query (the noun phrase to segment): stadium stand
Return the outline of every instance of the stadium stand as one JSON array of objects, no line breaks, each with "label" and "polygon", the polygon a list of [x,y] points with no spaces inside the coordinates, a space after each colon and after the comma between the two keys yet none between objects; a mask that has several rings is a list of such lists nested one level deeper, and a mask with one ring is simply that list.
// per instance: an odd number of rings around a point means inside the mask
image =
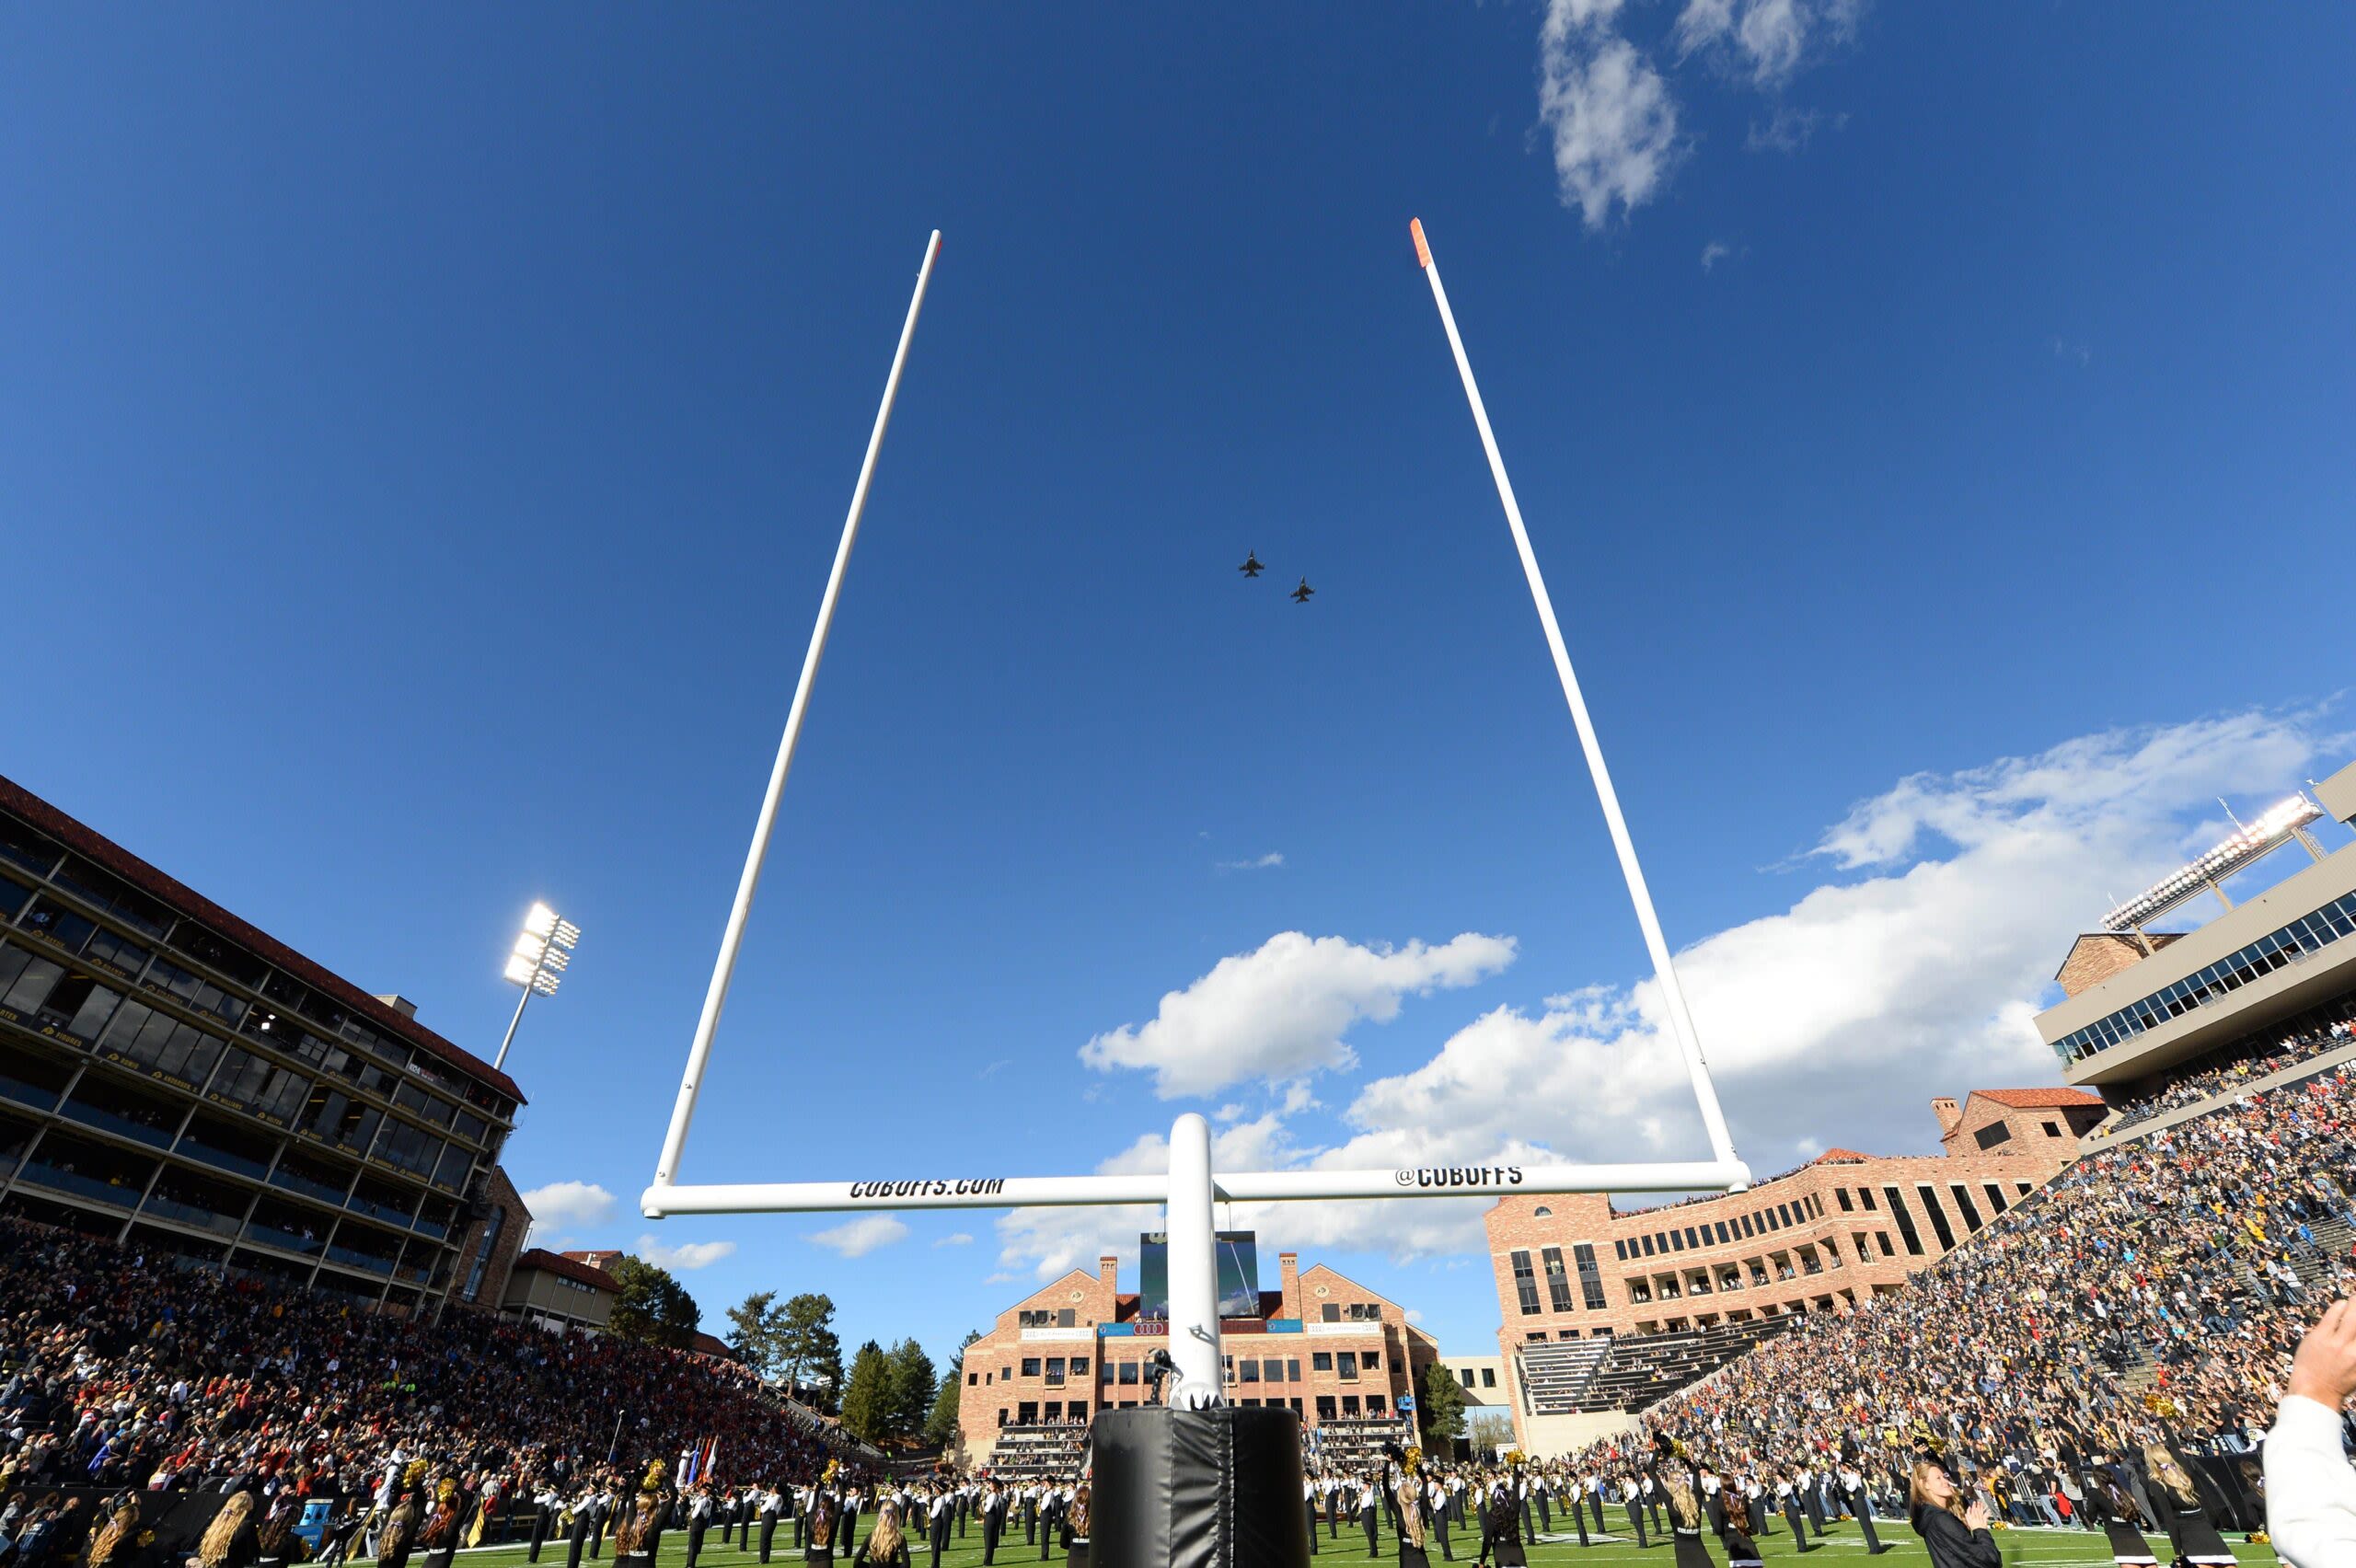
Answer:
[{"label": "stadium stand", "polygon": [[2020,1476],[2056,1472],[2163,1416],[2198,1452],[2246,1453],[2273,1412],[2294,1346],[2316,1309],[2356,1286],[2356,1208],[2347,1183],[2356,1180],[2355,1064],[2217,1110],[2136,1142],[2096,1151],[1903,1288],[1839,1315],[1811,1314],[1785,1334],[1646,1410],[1643,1422],[1734,1463],[1773,1468],[1811,1461],[1846,1444],[1885,1477],[1902,1474],[1918,1435],[1937,1443],[1978,1475],[2002,1516],[2038,1517]]},{"label": "stadium stand", "polygon": [[1519,1348],[1517,1355],[1533,1413],[1544,1415],[1642,1409],[1657,1403],[1713,1373],[1801,1320],[1799,1314],[1718,1323],[1701,1330],[1604,1339],[1532,1343]]},{"label": "stadium stand", "polygon": [[520,1479],[564,1458],[575,1470],[605,1461],[611,1447],[626,1465],[716,1437],[744,1473],[790,1477],[814,1472],[830,1456],[872,1458],[869,1451],[734,1364],[602,1336],[556,1336],[475,1313],[453,1313],[441,1324],[356,1309],[334,1297],[191,1266],[131,1247],[16,1220],[0,1224],[0,1428],[19,1434],[4,1461],[8,1487],[74,1483],[216,1490],[239,1478],[296,1485],[312,1496],[369,1492],[397,1454],[425,1455],[479,1476]]}]

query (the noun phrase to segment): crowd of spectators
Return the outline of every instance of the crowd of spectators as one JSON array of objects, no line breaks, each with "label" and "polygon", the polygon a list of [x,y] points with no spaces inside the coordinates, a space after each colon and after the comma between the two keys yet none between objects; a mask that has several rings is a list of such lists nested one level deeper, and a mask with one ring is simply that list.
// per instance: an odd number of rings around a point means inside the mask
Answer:
[{"label": "crowd of spectators", "polygon": [[422,1459],[477,1496],[540,1484],[576,1485],[614,1458],[626,1470],[714,1438],[734,1472],[783,1485],[815,1474],[849,1440],[767,1392],[749,1371],[727,1361],[600,1336],[563,1335],[456,1310],[439,1323],[369,1312],[321,1297],[190,1267],[110,1241],[16,1221],[0,1222],[0,1502],[21,1509],[55,1487],[225,1491],[250,1486],[266,1497],[372,1496],[406,1466]]},{"label": "crowd of spectators", "polygon": [[[2318,1244],[2316,1227],[2330,1220],[2356,1226],[2355,1075],[2350,1063],[2119,1147],[2094,1152],[1905,1286],[1836,1314],[1820,1314],[1645,1413],[1646,1430],[1674,1435],[1711,1461],[1761,1475],[1851,1459],[1888,1493],[1924,1447],[1946,1456],[2002,1519],[2049,1523],[2068,1510],[2089,1464],[2172,1436],[2198,1454],[2246,1454],[2273,1415],[2298,1339],[2316,1310],[2356,1286],[2356,1265]],[[1586,1463],[1609,1469],[1608,1452]]]},{"label": "crowd of spectators", "polygon": [[2105,1138],[2170,1113],[2218,1096],[2232,1095],[2264,1078],[2356,1042],[2356,1026],[2344,1020],[2267,1043],[2253,1043],[2212,1060],[2197,1071],[2172,1076],[2164,1088],[2130,1101],[2114,1119],[2106,1124],[2098,1135]]}]

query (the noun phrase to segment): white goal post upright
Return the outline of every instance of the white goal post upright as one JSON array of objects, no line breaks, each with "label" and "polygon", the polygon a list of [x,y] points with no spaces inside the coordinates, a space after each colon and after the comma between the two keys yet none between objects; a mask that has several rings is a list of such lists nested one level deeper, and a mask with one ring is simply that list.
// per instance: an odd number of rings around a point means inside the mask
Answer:
[{"label": "white goal post upright", "polygon": [[1547,590],[1441,280],[1419,219],[1411,219],[1411,234],[1420,264],[1429,282],[1600,801],[1652,963],[1671,1029],[1685,1061],[1713,1151],[1723,1163],[1738,1161],[1659,922]]},{"label": "white goal post upright", "polygon": [[690,1124],[705,1068],[724,1005],[801,731],[932,270],[941,248],[941,233],[936,228],[930,236],[814,628],[691,1045],[681,1086],[658,1162],[655,1186],[668,1185],[675,1176]]},{"label": "white goal post upright", "polygon": [[1740,1190],[1751,1177],[1733,1148],[1640,869],[1460,338],[1418,222],[1414,232],[1602,806],[1713,1147],[1713,1159],[1628,1164],[1536,1164],[1218,1173],[1214,1168],[1210,1128],[1201,1114],[1184,1113],[1172,1123],[1167,1173],[1066,1177],[969,1176],[953,1179],[874,1170],[855,1181],[681,1184],[678,1168],[835,609],[941,240],[937,230],[929,240],[726,926],[653,1182],[641,1196],[641,1212],[652,1220],[687,1215],[1162,1204],[1167,1215],[1170,1355],[1176,1374],[1169,1402],[1195,1408],[1223,1402],[1214,1203]]}]

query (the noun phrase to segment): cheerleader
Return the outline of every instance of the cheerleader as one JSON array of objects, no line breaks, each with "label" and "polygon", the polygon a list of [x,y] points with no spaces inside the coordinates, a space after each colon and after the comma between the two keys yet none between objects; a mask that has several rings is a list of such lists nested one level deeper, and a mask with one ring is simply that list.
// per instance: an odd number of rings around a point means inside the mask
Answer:
[{"label": "cheerleader", "polygon": [[1663,1433],[1655,1436],[1656,1456],[1652,1478],[1667,1507],[1673,1542],[1675,1568],[1715,1568],[1703,1541],[1705,1514],[1692,1463],[1681,1443]]},{"label": "cheerleader", "polygon": [[1392,1481],[1392,1493],[1395,1513],[1400,1568],[1430,1568],[1426,1545],[1424,1483],[1420,1475],[1422,1453],[1419,1447],[1400,1448],[1394,1444],[1385,1444],[1385,1452],[1397,1467]]},{"label": "cheerleader", "polygon": [[2169,1536],[2175,1561],[2200,1568],[2231,1568],[2238,1562],[2212,1522],[2207,1503],[2192,1473],[2170,1443],[2161,1436],[2144,1445],[2143,1459],[2153,1482],[2154,1498]]},{"label": "cheerleader", "polygon": [[2101,1517],[2117,1568],[2156,1568],[2157,1559],[2139,1526],[2140,1515],[2135,1505],[2113,1476],[2106,1470],[2097,1469],[2090,1478],[2089,1494]]},{"label": "cheerleader", "polygon": [[1723,1542],[1728,1553],[1728,1568],[1763,1568],[1761,1557],[1750,1533],[1751,1526],[1748,1501],[1730,1478],[1722,1477],[1718,1493],[1724,1524]]}]

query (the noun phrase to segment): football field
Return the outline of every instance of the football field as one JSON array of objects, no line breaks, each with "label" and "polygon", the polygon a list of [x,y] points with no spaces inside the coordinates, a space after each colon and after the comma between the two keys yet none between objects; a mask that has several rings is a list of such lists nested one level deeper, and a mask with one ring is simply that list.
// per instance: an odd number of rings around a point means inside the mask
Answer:
[{"label": "football field", "polygon": [[[2056,1568],[2112,1568],[2105,1537],[2078,1529],[2015,1528],[1994,1532],[2005,1562]],[[1525,1550],[1534,1568],[1670,1568],[1670,1548],[1657,1539],[1641,1551],[1632,1539],[1603,1539],[1587,1549],[1550,1535]],[[1876,1525],[1888,1550],[1878,1557],[1868,1556],[1854,1524],[1841,1525],[1805,1555],[1813,1568],[1861,1568],[1865,1564],[1924,1564],[1928,1556],[1906,1524],[1891,1520]],[[1364,1568],[1371,1562],[1396,1562],[1396,1542],[1387,1531],[1381,1537],[1380,1556],[1369,1558],[1362,1531],[1345,1529],[1338,1539],[1321,1534],[1313,1568]],[[719,1545],[717,1534],[707,1537],[697,1568],[754,1568],[758,1553]],[[463,1568],[522,1568],[527,1555],[523,1548],[500,1546],[459,1553]],[[983,1557],[979,1528],[972,1526],[962,1542],[953,1536],[940,1560],[943,1568],[978,1568]],[[1042,1561],[1037,1544],[1025,1545],[1018,1528],[1001,1540],[994,1568],[1024,1568]],[[1761,1557],[1770,1564],[1798,1562],[1787,1532],[1761,1539]],[[791,1526],[781,1525],[773,1546],[772,1568],[806,1568],[791,1546]],[[665,1532],[654,1568],[684,1568],[684,1537]],[[2226,1538],[2242,1562],[2270,1568],[2278,1562],[2269,1550]],[[564,1543],[552,1540],[541,1553],[540,1568],[564,1568]],[[1456,1562],[1471,1563],[1474,1544],[1452,1534]],[[914,1568],[927,1568],[930,1551],[912,1541]],[[1715,1538],[1706,1541],[1714,1562],[1725,1568],[1725,1551]],[[2150,1537],[2159,1560],[2168,1561],[2165,1536]],[[611,1568],[612,1555],[609,1543],[598,1568]],[[859,1526],[863,1541],[872,1519],[863,1516]],[[1060,1566],[1064,1555],[1059,1550],[1044,1560]],[[1443,1562],[1434,1541],[1430,1555],[1434,1565]]]}]

